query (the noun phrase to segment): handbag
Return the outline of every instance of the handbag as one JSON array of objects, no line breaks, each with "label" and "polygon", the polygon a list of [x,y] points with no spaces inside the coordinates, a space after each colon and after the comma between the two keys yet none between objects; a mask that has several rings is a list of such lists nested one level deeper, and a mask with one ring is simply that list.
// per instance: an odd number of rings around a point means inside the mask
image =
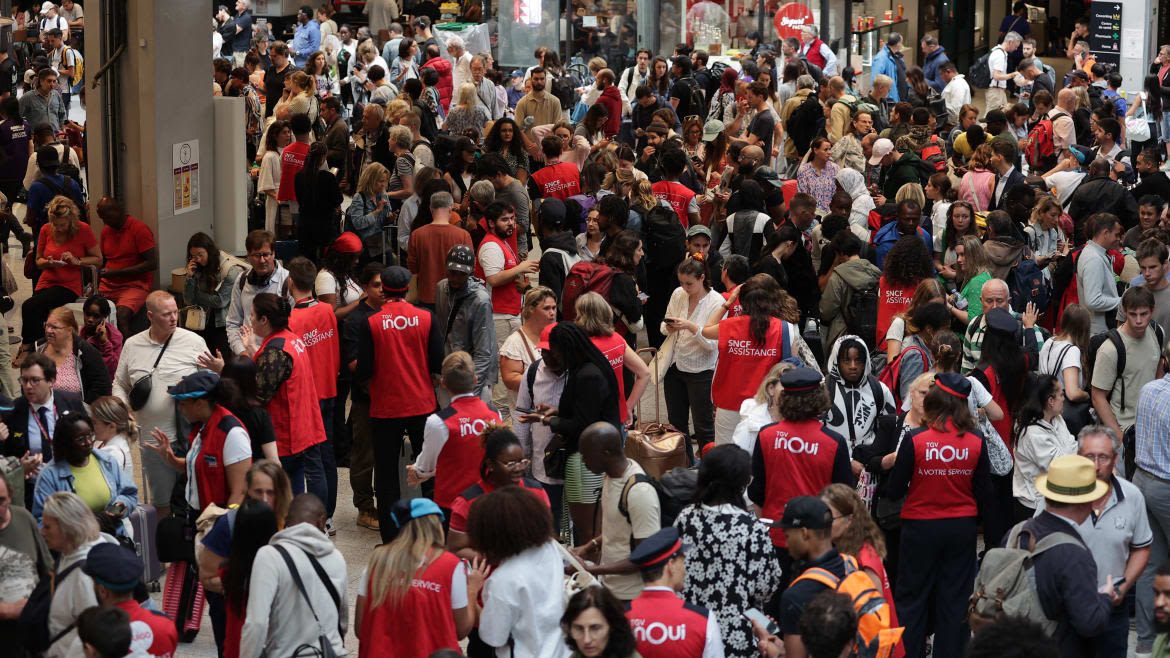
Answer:
[{"label": "handbag", "polygon": [[569,454],[564,438],[558,434],[554,434],[545,448],[543,460],[546,476],[554,479],[561,480],[565,480],[567,462]]},{"label": "handbag", "polygon": [[202,306],[195,305],[184,307],[181,311],[183,314],[183,328],[193,331],[201,331],[205,330],[207,322],[207,312]]},{"label": "handbag", "polygon": [[[671,425],[661,423],[659,396],[655,395],[655,421],[646,423],[638,422],[628,433],[624,451],[625,455],[639,464],[647,474],[657,479],[675,467],[689,467],[686,446],[688,436]],[[656,348],[644,348],[636,353],[648,352],[656,355]],[[654,359],[654,376],[657,381],[658,360]],[[641,404],[639,399],[638,410],[639,417]]]},{"label": "handbag", "polygon": [[1144,106],[1137,109],[1133,115],[1124,118],[1127,138],[1132,141],[1143,142],[1150,140],[1151,134],[1149,121]]},{"label": "handbag", "polygon": [[565,577],[563,599],[566,605],[575,594],[591,586],[598,584],[595,576],[588,572],[577,556],[569,551],[559,541],[555,543],[563,559],[574,567],[575,573]]},{"label": "handbag", "polygon": [[174,333],[172,332],[171,336],[167,339],[154,363],[150,372],[134,381],[128,395],[130,405],[133,411],[139,410],[146,405],[149,400],[152,390],[152,381],[153,375],[159,364],[173,337]]}]

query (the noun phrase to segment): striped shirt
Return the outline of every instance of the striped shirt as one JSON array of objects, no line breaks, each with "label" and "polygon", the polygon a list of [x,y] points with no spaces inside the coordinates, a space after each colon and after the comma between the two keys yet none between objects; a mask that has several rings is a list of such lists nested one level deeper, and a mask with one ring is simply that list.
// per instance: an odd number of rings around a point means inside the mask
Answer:
[{"label": "striped shirt", "polygon": [[1160,479],[1170,480],[1170,444],[1165,440],[1170,434],[1170,374],[1144,384],[1140,392],[1136,412],[1135,458],[1137,467]]}]

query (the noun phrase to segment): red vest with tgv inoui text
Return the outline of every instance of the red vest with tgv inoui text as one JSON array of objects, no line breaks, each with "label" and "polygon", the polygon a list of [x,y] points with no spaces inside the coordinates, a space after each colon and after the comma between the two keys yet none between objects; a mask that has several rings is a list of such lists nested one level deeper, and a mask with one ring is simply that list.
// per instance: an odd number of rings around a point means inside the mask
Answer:
[{"label": "red vest with tgv inoui text", "polygon": [[965,432],[961,435],[956,431],[941,432],[929,427],[908,435],[905,440],[913,441],[915,459],[914,468],[907,492],[907,498],[902,511],[902,518],[921,520],[973,517],[978,514],[973,485],[974,473],[983,448],[983,438],[976,432]]},{"label": "red vest with tgv inoui text", "polygon": [[[761,516],[779,520],[788,501],[796,496],[807,495],[816,496],[825,487],[833,482],[834,468],[841,451],[848,465],[848,446],[841,436],[824,427],[819,419],[798,422],[782,421],[766,426],[759,431],[757,448],[764,462],[766,491]],[[776,546],[787,547],[786,538],[781,528],[773,528],[769,531]]]},{"label": "red vest with tgv inoui text", "polygon": [[285,328],[266,337],[255,357],[257,361],[266,350],[280,349],[291,357],[293,364],[293,371],[266,406],[272,421],[275,433],[278,452],[281,457],[297,454],[326,440],[312,368],[312,363],[303,339]]},{"label": "red vest with tgv inoui text", "polygon": [[404,418],[433,412],[437,405],[428,362],[429,340],[434,319],[430,311],[399,299],[386,302],[380,310],[369,317],[367,321],[374,349],[374,361],[369,389],[370,397],[370,417],[375,418]]},{"label": "red vest with tgv inoui text", "polygon": [[629,603],[626,615],[635,637],[637,653],[643,658],[702,658],[706,641],[709,613],[707,609],[686,602],[674,592],[665,588],[645,588],[642,594]]},{"label": "red vest with tgv inoui text", "polygon": [[434,500],[441,508],[450,508],[454,499],[463,491],[478,481],[480,477],[479,469],[484,453],[480,437],[484,430],[493,422],[500,422],[501,415],[475,394],[465,394],[452,400],[449,407],[437,412],[437,417],[445,423],[448,435],[438,457],[436,465]]},{"label": "red vest with tgv inoui text", "polygon": [[763,345],[753,342],[750,330],[750,317],[745,315],[722,320],[719,324],[718,347],[718,360],[712,384],[712,399],[717,407],[738,412],[742,401],[754,396],[759,385],[770,368],[784,358],[791,356],[791,337],[796,334],[793,326],[777,318],[771,318]]}]

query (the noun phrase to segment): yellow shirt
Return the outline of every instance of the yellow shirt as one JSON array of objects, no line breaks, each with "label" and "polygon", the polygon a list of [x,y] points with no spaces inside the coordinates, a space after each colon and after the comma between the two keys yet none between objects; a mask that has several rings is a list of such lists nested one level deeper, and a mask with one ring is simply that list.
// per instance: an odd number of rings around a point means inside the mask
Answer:
[{"label": "yellow shirt", "polygon": [[[973,154],[974,148],[968,144],[967,134],[964,132],[958,135],[955,140],[953,146],[954,151],[960,153],[966,158],[970,158]],[[985,134],[985,143],[991,143],[993,136],[989,134]]]},{"label": "yellow shirt", "polygon": [[86,466],[80,468],[70,465],[70,470],[74,480],[74,491],[86,504],[92,511],[97,512],[104,511],[111,501],[111,492],[96,458],[91,455]]}]

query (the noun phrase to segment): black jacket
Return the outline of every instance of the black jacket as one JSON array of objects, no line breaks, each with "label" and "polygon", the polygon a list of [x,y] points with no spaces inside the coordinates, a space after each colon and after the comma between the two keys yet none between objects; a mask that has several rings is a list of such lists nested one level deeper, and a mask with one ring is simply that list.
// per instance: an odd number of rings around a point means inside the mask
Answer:
[{"label": "black jacket", "polygon": [[[87,405],[100,397],[112,394],[112,380],[100,353],[96,347],[75,334],[73,340],[73,350],[75,362],[79,366],[78,377],[81,383],[83,399]],[[37,351],[44,353],[45,343],[37,345]]]},{"label": "black jacket", "polygon": [[592,362],[588,362],[569,373],[558,406],[558,415],[551,417],[549,425],[553,432],[562,436],[570,453],[577,450],[580,433],[592,423],[600,421],[608,422],[615,427],[620,427],[621,423],[617,391],[609,385],[609,380]]},{"label": "black jacket", "polygon": [[[1024,175],[1018,169],[1013,167],[1003,188],[1002,193],[997,200],[994,195],[989,210],[1003,210],[1008,193],[1014,186],[1025,184],[1026,180]],[[1001,176],[997,174],[995,178],[995,185],[998,186]]]},{"label": "black jacket", "polygon": [[[15,399],[12,411],[3,417],[3,421],[9,429],[10,435],[8,439],[0,443],[0,454],[5,456],[22,457],[29,451],[28,432],[30,408],[28,401],[23,396]],[[81,399],[77,394],[60,391],[53,391],[53,404],[55,412],[58,417],[66,411],[85,413],[85,409]],[[31,510],[36,481],[34,477],[25,483],[25,508]],[[47,463],[53,460],[52,442],[43,437],[41,442],[43,462]],[[53,428],[46,428],[51,432]]]},{"label": "black jacket", "polygon": [[1138,223],[1138,212],[1137,203],[1133,196],[1119,183],[1106,176],[1095,178],[1086,178],[1074,192],[1069,202],[1068,211],[1076,226],[1076,243],[1081,244],[1088,238],[1082,235],[1082,227],[1091,215],[1098,213],[1111,213],[1117,216],[1127,230]]},{"label": "black jacket", "polygon": [[549,287],[559,300],[567,272],[565,266],[565,260],[560,253],[548,252],[550,248],[558,249],[572,256],[577,255],[577,245],[574,235],[569,231],[563,231],[542,239],[542,253],[539,265],[539,285]]},{"label": "black jacket", "polygon": [[1152,194],[1163,199],[1170,199],[1170,178],[1166,173],[1159,171],[1141,176],[1141,181],[1134,187],[1130,191],[1135,201],[1139,201],[1143,196]]},{"label": "black jacket", "polygon": [[1053,636],[1059,644],[1062,658],[1087,658],[1095,655],[1095,637],[1107,627],[1112,609],[1109,598],[1098,592],[1098,572],[1094,558],[1076,530],[1064,519],[1045,511],[1026,523],[1037,541],[1056,532],[1062,532],[1077,540],[1080,545],[1060,545],[1046,551],[1035,559],[1035,581],[1037,594],[1045,614],[1051,619],[1061,620]]}]

